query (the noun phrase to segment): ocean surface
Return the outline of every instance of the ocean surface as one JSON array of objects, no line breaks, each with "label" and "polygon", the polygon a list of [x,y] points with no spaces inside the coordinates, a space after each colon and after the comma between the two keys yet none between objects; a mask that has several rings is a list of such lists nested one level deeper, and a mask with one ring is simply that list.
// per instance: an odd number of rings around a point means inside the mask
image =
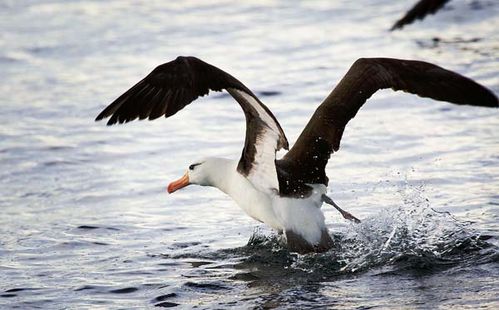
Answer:
[{"label": "ocean surface", "polygon": [[93,119],[108,104],[160,64],[182,55],[194,55],[231,73],[252,89],[275,114],[292,144],[314,111],[358,57],[378,56],[425,60],[469,76],[499,94],[499,2],[492,0],[452,1],[440,12],[394,33],[387,30],[416,0],[300,1],[121,1],[2,0],[0,10],[0,309],[120,309],[166,307],[209,309],[242,308],[269,309],[325,308],[342,309],[419,309],[499,308],[499,110],[455,105],[388,90],[377,92],[346,127],[341,150],[328,161],[329,193],[338,204],[364,221],[360,224],[349,223],[327,204],[323,209],[336,246],[328,253],[301,255],[287,252],[272,231],[248,217],[232,200],[216,189],[192,186],[168,196],[166,185],[181,176],[194,160],[208,155],[238,159],[244,142],[244,115],[231,97],[219,92],[200,99],[173,117],[109,127]]}]

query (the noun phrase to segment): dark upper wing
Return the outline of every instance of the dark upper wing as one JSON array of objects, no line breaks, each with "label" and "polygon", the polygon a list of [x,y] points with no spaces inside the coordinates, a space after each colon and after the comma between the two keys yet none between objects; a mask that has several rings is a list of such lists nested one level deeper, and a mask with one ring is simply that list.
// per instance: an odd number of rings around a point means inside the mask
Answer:
[{"label": "dark upper wing", "polygon": [[450,0],[421,0],[415,4],[405,15],[392,26],[391,31],[403,28],[404,26],[413,22],[417,19],[423,19],[429,14],[434,14],[446,4]]},{"label": "dark upper wing", "polygon": [[277,165],[284,171],[294,171],[298,174],[287,178],[296,179],[306,183],[318,183],[327,184],[327,178],[324,170],[331,153],[338,150],[343,131],[349,120],[353,118],[367,99],[379,89],[391,88],[395,90],[401,90],[421,96],[451,102],[457,104],[490,107],[499,107],[498,99],[493,93],[470,79],[458,74],[426,62],[384,58],[358,59],[335,88],[317,109],[292,148]]},{"label": "dark upper wing", "polygon": [[280,125],[267,107],[245,86],[238,80],[229,74],[195,57],[177,57],[176,59],[157,67],[147,76],[119,97],[107,107],[97,116],[96,121],[109,117],[108,125],[119,123],[125,123],[137,119],[147,119],[152,120],[163,116],[168,117],[173,115],[197,98],[208,94],[210,90],[217,91],[227,90],[240,105],[245,114],[246,122],[246,133],[245,146],[238,167],[238,171],[247,177],[258,189],[278,189],[278,183],[275,168],[275,152],[281,148],[288,148],[288,142]]}]

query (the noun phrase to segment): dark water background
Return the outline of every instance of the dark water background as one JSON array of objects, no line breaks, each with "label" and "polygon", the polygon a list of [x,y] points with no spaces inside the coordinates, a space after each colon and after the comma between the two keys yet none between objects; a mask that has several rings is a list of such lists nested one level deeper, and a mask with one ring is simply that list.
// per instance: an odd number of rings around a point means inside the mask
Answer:
[{"label": "dark water background", "polygon": [[346,223],[332,208],[324,207],[327,222],[337,246],[326,254],[298,256],[281,248],[274,234],[248,217],[230,199],[214,189],[191,187],[170,196],[164,192],[168,182],[178,177],[198,155],[238,158],[245,134],[243,115],[230,97],[219,94],[200,100],[168,121],[140,122],[108,128],[92,119],[107,104],[159,64],[181,55],[195,55],[237,76],[273,110],[290,139],[294,142],[312,112],[358,57],[379,56],[419,59],[433,62],[472,77],[499,94],[499,6],[496,1],[451,1],[446,10],[400,32],[390,33],[386,30],[414,1],[244,1],[185,1],[172,3],[141,1],[43,1],[1,1],[0,13],[0,308],[84,309],[169,307],[228,308],[458,308],[499,307],[498,265],[499,227],[499,111],[457,106],[388,91],[378,92],[347,127],[340,150],[329,163],[330,193],[337,202],[363,220],[361,225]]}]

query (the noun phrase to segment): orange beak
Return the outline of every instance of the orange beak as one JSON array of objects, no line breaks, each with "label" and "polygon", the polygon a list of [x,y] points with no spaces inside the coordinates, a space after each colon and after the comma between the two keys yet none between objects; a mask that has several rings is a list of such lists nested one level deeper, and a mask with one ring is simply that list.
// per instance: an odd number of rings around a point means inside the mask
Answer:
[{"label": "orange beak", "polygon": [[183,176],[179,179],[170,183],[167,188],[168,193],[170,193],[170,194],[190,184],[189,181],[188,173],[185,173],[184,176]]}]

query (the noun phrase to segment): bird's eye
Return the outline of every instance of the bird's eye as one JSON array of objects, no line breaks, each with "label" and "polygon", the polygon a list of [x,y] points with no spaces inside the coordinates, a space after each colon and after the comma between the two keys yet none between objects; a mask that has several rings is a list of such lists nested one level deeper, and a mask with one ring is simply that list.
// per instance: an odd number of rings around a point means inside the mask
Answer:
[{"label": "bird's eye", "polygon": [[189,170],[194,170],[195,167],[201,164],[199,163],[195,163],[197,164],[192,164],[189,166]]}]

